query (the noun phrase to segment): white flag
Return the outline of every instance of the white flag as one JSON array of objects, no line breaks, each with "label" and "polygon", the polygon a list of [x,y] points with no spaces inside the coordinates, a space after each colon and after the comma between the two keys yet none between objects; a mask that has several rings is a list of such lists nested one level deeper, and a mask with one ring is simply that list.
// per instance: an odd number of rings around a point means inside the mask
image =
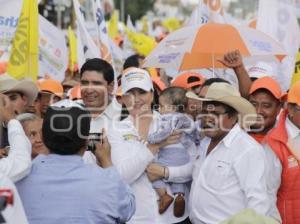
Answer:
[{"label": "white flag", "polygon": [[77,20],[77,27],[78,47],[78,53],[79,55],[78,60],[79,68],[82,68],[81,67],[87,59],[96,58],[101,58],[100,50],[99,49],[88,32],[86,27],[85,24],[84,17],[80,9],[80,5],[78,1],[79,0],[73,0],[74,9]]},{"label": "white flag", "polygon": [[43,77],[47,75],[54,79],[59,81],[63,81],[65,77],[65,72],[67,68],[68,64],[68,51],[65,38],[64,33],[47,20],[42,16],[40,14],[39,19],[39,77]]},{"label": "white flag", "polygon": [[189,26],[199,25],[207,23],[208,21],[209,14],[207,6],[201,1],[200,0],[199,4],[195,10],[193,11],[191,16],[187,22],[186,25]]},{"label": "white flag", "polygon": [[18,19],[21,12],[22,4],[22,0],[12,0],[8,1],[4,0],[1,0],[0,3],[1,4],[0,11],[0,61],[3,62],[7,62],[9,58],[9,48],[14,37],[14,36],[18,22]]},{"label": "white flag", "polygon": [[224,12],[222,5],[222,1],[220,0],[200,0],[198,6],[193,12],[190,18],[187,22],[186,25],[190,26],[191,25],[199,25],[204,24],[208,22],[222,23],[226,23]]},{"label": "white flag", "polygon": [[127,28],[134,32],[137,32],[136,29],[133,24],[131,19],[130,15],[128,15],[126,23]]},{"label": "white flag", "polygon": [[283,90],[287,90],[290,85],[291,77],[293,73],[296,57],[300,43],[300,32],[295,11],[295,1],[291,0],[260,0],[259,5],[258,15],[257,22],[257,29],[269,35],[282,44],[288,53],[289,55],[283,60],[281,64],[274,64],[274,66],[278,72],[275,77],[280,84]]},{"label": "white flag", "polygon": [[105,20],[104,17],[104,13],[101,6],[101,0],[92,0],[94,17],[94,21],[96,29],[97,34],[96,43],[99,49],[101,54],[101,58],[111,64],[113,64],[112,54],[111,51],[110,46],[108,33]]}]

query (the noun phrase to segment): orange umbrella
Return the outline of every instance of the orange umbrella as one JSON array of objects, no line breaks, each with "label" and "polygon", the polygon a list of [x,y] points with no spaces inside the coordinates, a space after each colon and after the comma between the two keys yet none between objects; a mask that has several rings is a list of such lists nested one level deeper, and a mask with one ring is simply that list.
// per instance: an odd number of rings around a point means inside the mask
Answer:
[{"label": "orange umbrella", "polygon": [[230,51],[239,50],[244,57],[254,60],[282,60],[286,54],[286,52],[280,43],[260,31],[248,27],[234,26],[227,24],[209,23],[198,27],[192,26],[182,28],[172,33],[163,40],[157,46],[146,58],[143,67],[172,68],[179,70],[186,70],[204,68],[221,68],[225,66],[216,60]]}]

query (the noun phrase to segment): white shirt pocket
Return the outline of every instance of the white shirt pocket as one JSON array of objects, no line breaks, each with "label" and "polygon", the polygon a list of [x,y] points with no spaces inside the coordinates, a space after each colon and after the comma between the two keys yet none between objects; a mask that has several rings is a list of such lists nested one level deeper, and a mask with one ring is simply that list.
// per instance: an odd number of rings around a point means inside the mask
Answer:
[{"label": "white shirt pocket", "polygon": [[220,160],[218,160],[210,165],[207,171],[206,175],[206,179],[207,183],[212,189],[219,190],[224,189],[228,186],[230,177],[231,165],[231,163],[226,161]]}]

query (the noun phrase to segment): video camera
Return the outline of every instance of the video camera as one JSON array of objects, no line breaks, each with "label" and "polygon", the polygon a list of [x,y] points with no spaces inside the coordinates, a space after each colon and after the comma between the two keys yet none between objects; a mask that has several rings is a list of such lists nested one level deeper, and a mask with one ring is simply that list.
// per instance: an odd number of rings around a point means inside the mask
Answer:
[{"label": "video camera", "polygon": [[[13,191],[9,189],[0,189],[0,213],[6,209],[7,205],[13,205],[13,200],[14,202],[13,195]],[[6,223],[5,219],[4,218],[1,213],[0,216],[0,223]]]},{"label": "video camera", "polygon": [[97,142],[102,143],[102,133],[90,133],[88,139],[88,146],[87,151],[90,151],[94,153],[96,149],[96,144]]}]

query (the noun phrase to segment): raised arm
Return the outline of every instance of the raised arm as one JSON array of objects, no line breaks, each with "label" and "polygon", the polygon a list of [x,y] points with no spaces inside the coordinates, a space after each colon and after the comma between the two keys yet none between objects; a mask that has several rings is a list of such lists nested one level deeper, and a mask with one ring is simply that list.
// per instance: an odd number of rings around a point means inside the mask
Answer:
[{"label": "raised arm", "polygon": [[31,164],[31,145],[29,140],[25,134],[20,122],[14,119],[15,115],[9,100],[7,97],[1,94],[0,97],[0,112],[3,122],[7,124],[8,132],[8,137],[10,148],[9,152],[7,157],[0,160],[0,172],[5,175],[9,177],[12,181],[16,182],[24,177],[30,172]]},{"label": "raised arm", "polygon": [[252,84],[252,82],[247,72],[243,63],[242,57],[239,51],[238,50],[234,50],[236,51],[229,52],[223,56],[224,57],[218,60],[227,67],[233,69],[235,73],[238,80],[239,85],[239,89],[241,93],[242,96],[247,99],[248,97],[249,91]]}]

